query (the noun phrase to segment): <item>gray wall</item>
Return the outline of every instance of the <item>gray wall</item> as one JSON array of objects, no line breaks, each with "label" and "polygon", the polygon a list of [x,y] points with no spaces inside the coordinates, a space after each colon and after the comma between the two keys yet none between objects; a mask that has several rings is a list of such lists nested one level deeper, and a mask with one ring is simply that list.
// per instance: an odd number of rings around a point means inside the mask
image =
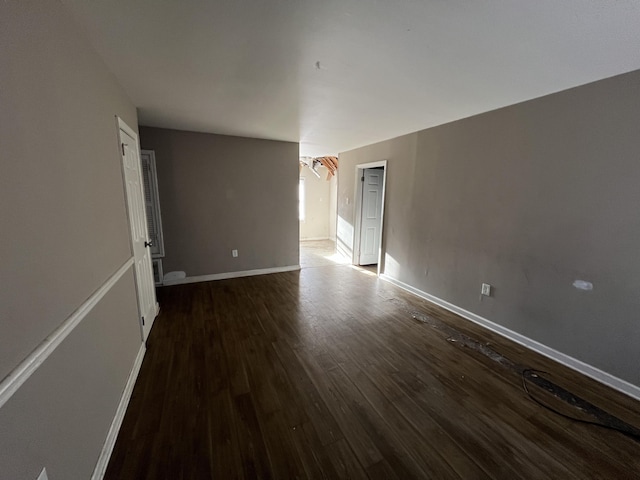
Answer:
[{"label": "gray wall", "polygon": [[140,343],[140,334],[135,322],[137,315],[133,271],[129,272],[110,290],[102,300],[0,410],[0,480],[35,480],[44,466],[50,479],[70,479],[86,480],[90,478],[112,422],[129,372]]},{"label": "gray wall", "polygon": [[[4,378],[104,283],[131,256],[117,138],[115,115],[121,116],[132,128],[137,128],[136,111],[92,48],[70,19],[70,15],[57,0],[37,0],[0,2],[0,156],[1,160],[0,199],[0,380]],[[35,479],[43,466],[50,467],[50,478],[87,479],[91,474],[141,341],[130,271],[59,348],[0,411],[0,479]],[[94,383],[102,377],[106,382],[98,387]]]},{"label": "gray wall", "polygon": [[[383,244],[385,254],[383,271],[393,277],[632,383],[640,386],[638,362],[640,295],[640,75],[637,71],[341,154],[339,186],[339,234],[343,244],[350,245],[353,221],[354,170],[358,163],[388,159],[387,190]],[[482,281],[494,285],[494,297],[482,299],[479,295]],[[571,285],[577,278],[594,283],[593,291],[578,290]]]},{"label": "gray wall", "polygon": [[[186,271],[187,277],[295,265],[299,264],[298,228],[298,143],[293,143],[144,127],[140,127],[141,148],[155,150],[165,247],[164,272]],[[232,248],[240,251],[237,259],[231,256]]]}]

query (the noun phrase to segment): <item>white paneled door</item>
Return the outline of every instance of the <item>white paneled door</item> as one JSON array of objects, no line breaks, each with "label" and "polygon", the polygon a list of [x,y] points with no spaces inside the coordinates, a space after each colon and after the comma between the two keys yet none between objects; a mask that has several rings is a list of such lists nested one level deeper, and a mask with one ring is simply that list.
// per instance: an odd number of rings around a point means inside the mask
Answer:
[{"label": "white paneled door", "polygon": [[135,266],[134,266],[142,336],[143,341],[146,341],[158,311],[158,307],[156,299],[151,256],[151,242],[148,235],[145,209],[146,209],[138,141],[137,134],[119,119],[120,146],[122,155],[124,179],[130,229]]},{"label": "white paneled door", "polygon": [[362,209],[361,220],[359,265],[369,265],[378,263],[380,243],[382,219],[383,187],[384,169],[364,169],[363,174],[362,203],[361,204]]}]

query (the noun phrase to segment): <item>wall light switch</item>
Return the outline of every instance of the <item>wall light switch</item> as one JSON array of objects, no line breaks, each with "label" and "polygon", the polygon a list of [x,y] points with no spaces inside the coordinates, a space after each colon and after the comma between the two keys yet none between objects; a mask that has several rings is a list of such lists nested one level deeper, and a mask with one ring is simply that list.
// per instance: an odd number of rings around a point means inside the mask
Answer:
[{"label": "wall light switch", "polygon": [[489,284],[483,283],[481,289],[481,295],[487,296],[491,296],[491,285]]},{"label": "wall light switch", "polygon": [[233,249],[232,252],[232,257],[238,257],[238,251],[237,249]]}]

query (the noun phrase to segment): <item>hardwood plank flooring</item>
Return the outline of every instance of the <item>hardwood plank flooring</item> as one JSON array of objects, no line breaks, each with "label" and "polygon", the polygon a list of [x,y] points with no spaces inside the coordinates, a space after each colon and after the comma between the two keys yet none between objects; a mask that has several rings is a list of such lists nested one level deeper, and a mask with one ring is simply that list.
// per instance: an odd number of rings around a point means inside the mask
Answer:
[{"label": "hardwood plank flooring", "polygon": [[[448,340],[446,332],[415,320],[411,312],[434,318],[495,350],[517,364],[545,371],[554,382],[638,428],[640,424],[640,403],[459,317],[348,265],[306,268],[302,271],[161,288],[158,294],[162,309],[149,338],[147,352],[105,478],[109,480],[180,479],[291,479],[295,478],[354,479],[432,478],[437,479],[640,478],[640,442],[613,431],[566,420],[535,403],[523,392],[521,376],[482,354]],[[550,403],[554,399],[533,385],[531,392]]]}]

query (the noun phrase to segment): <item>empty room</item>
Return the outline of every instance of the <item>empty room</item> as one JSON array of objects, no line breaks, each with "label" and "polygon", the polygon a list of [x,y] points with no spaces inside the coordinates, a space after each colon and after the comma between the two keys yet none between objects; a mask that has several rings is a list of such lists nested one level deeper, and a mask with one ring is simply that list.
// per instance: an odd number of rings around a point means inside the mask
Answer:
[{"label": "empty room", "polygon": [[0,3],[1,286],[0,291],[0,480],[289,479],[531,479],[640,478],[640,28],[640,4],[632,1],[440,2],[291,1],[7,0]]}]

